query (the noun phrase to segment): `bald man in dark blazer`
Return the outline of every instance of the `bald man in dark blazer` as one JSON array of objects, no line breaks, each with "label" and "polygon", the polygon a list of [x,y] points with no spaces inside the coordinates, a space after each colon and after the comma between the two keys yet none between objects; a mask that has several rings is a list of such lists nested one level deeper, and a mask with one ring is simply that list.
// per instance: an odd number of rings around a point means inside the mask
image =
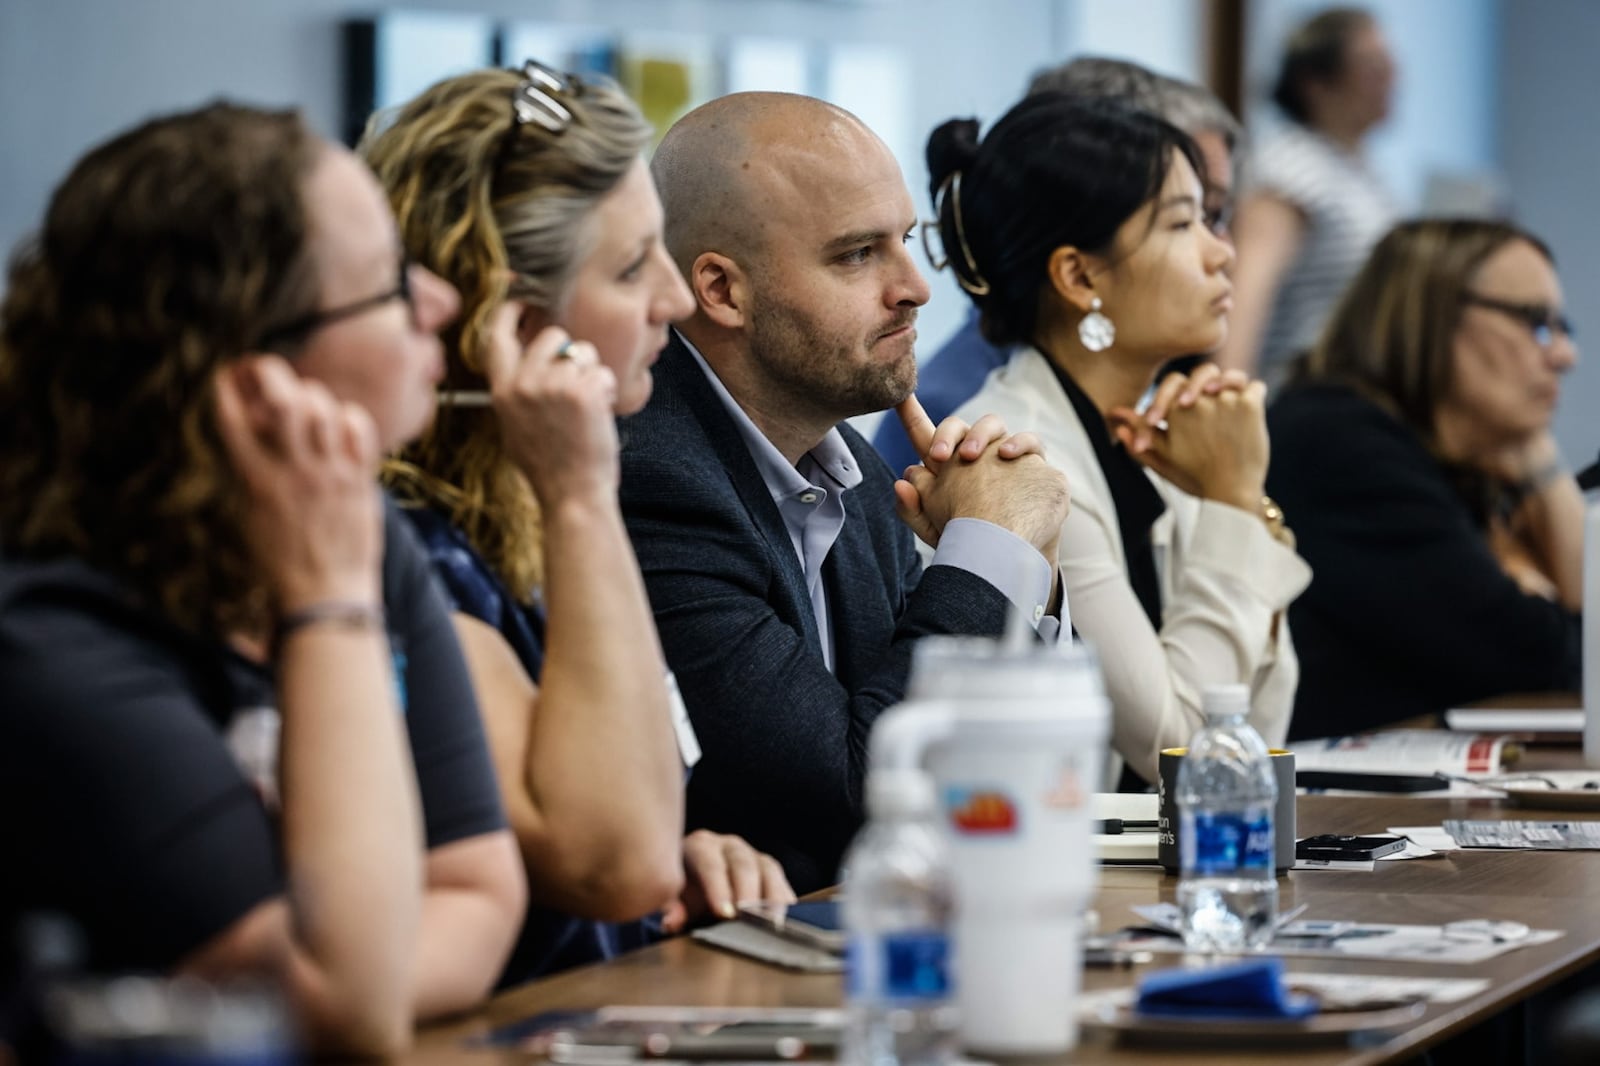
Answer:
[{"label": "bald man in dark blazer", "polygon": [[[913,401],[915,315],[929,293],[903,242],[916,217],[893,155],[855,116],[817,100],[784,94],[735,94],[699,108],[668,133],[652,164],[667,216],[666,241],[696,296],[697,310],[673,335],[656,368],[654,397],[644,411],[623,423],[622,504],[666,653],[705,753],[688,784],[687,825],[737,833],[781,861],[793,887],[803,893],[835,882],[841,854],[862,820],[868,734],[878,714],[904,697],[914,640],[927,634],[999,634],[1011,610],[1020,610],[1052,638],[1059,628],[1054,542],[1068,507],[1065,484],[1027,435],[1009,437],[993,422],[931,426]],[[929,461],[899,482],[845,418],[898,405]],[[912,531],[937,549],[924,569]]]}]

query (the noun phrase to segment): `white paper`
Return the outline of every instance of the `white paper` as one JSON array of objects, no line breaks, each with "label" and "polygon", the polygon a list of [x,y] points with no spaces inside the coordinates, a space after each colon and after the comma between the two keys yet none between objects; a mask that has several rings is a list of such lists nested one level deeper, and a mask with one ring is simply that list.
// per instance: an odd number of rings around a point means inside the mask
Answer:
[{"label": "white paper", "polygon": [[[1398,925],[1386,923],[1356,923],[1364,928],[1383,930],[1379,935],[1348,936],[1319,941],[1276,940],[1258,954],[1315,958],[1362,958],[1387,961],[1414,961],[1463,965],[1478,964],[1521,947],[1546,943],[1565,934],[1560,930],[1533,930],[1521,939],[1500,942],[1458,939],[1446,936],[1443,927],[1435,925]],[[1117,943],[1119,947],[1169,954],[1185,953],[1182,940],[1166,935],[1126,936]]]},{"label": "white paper", "polygon": [[1374,974],[1294,973],[1287,974],[1287,983],[1293,990],[1314,992],[1324,1003],[1334,1003],[1347,1008],[1369,1002],[1391,1002],[1399,1000],[1416,999],[1436,1003],[1452,1003],[1462,1001],[1487,990],[1491,983],[1488,979],[1469,978],[1400,977]]},{"label": "white paper", "polygon": [[1501,732],[1578,733],[1583,730],[1583,708],[1453,708],[1445,712],[1445,722],[1449,729],[1458,731]]},{"label": "white paper", "polygon": [[[1335,958],[1361,958],[1464,964],[1479,963],[1524,946],[1546,943],[1565,934],[1560,930],[1529,930],[1526,936],[1511,940],[1473,940],[1448,936],[1444,926],[1352,921],[1337,935],[1319,939],[1279,937],[1260,953],[1290,957]],[[1121,947],[1171,954],[1186,952],[1181,939],[1168,935],[1126,934],[1116,942]],[[1153,927],[1173,931],[1181,929],[1181,913],[1175,904],[1164,903],[1130,908]],[[1285,926],[1307,908],[1303,905],[1280,917],[1277,925]]]},{"label": "white paper", "polygon": [[1455,839],[1460,847],[1531,850],[1600,850],[1600,823],[1584,821],[1454,820],[1444,822],[1443,829]]},{"label": "white paper", "polygon": [[[1314,994],[1325,1004],[1344,1010],[1361,1009],[1363,1004],[1376,1003],[1391,1004],[1398,1001],[1415,1000],[1443,1004],[1461,1002],[1490,989],[1491,981],[1480,978],[1408,977],[1373,974],[1341,974],[1292,972],[1285,975],[1285,985],[1293,991]],[[1080,994],[1079,1003],[1082,1013],[1097,1017],[1103,1008],[1131,1005],[1137,997],[1137,988],[1126,987]]]},{"label": "white paper", "polygon": [[1406,836],[1412,843],[1434,852],[1460,850],[1460,847],[1452,836],[1440,825],[1433,826],[1414,826],[1388,827],[1387,831],[1396,834]]},{"label": "white paper", "polygon": [[1461,734],[1438,730],[1401,730],[1304,741],[1290,745],[1295,754],[1297,771],[1317,770],[1399,774],[1424,776],[1436,772],[1469,775],[1493,774],[1500,771],[1506,738],[1481,734]]},{"label": "white paper", "polygon": [[1380,857],[1379,861],[1395,861],[1430,858],[1438,857],[1438,853],[1434,850],[1418,843],[1413,839],[1407,838],[1405,850]]}]

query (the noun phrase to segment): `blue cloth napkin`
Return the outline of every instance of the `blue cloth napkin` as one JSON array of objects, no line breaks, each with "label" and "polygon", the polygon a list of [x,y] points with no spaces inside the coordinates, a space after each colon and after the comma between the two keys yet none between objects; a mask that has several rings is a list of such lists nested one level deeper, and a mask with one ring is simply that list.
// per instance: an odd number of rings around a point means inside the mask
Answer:
[{"label": "blue cloth napkin", "polygon": [[1202,968],[1174,968],[1150,973],[1140,981],[1136,1011],[1144,1015],[1195,1018],[1299,1018],[1315,1013],[1319,1005],[1314,997],[1289,994],[1283,979],[1283,962],[1279,957],[1267,958]]}]

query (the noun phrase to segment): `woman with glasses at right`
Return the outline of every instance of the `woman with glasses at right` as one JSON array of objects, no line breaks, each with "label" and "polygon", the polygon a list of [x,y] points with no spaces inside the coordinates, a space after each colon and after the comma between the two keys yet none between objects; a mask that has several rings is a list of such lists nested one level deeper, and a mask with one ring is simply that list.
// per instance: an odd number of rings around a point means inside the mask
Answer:
[{"label": "woman with glasses at right", "polygon": [[1549,430],[1562,378],[1577,356],[1550,250],[1536,237],[1499,221],[1429,220],[1402,224],[1382,240],[1348,289],[1323,334],[1268,413],[1274,452],[1267,487],[1295,517],[1300,548],[1317,578],[1290,611],[1303,671],[1290,732],[1293,737],[1340,735],[1503,694],[1576,689],[1579,684],[1583,505]]}]

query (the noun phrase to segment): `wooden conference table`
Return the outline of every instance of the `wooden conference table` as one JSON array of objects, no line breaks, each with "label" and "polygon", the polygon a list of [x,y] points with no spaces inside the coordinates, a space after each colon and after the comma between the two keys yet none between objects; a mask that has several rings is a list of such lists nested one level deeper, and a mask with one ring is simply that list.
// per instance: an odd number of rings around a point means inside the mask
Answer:
[{"label": "wooden conference table", "polygon": [[[1506,919],[1567,932],[1553,942],[1517,948],[1479,966],[1289,958],[1290,970],[1490,979],[1489,989],[1457,1004],[1430,1004],[1417,1021],[1377,1043],[1346,1047],[1162,1049],[1117,1044],[1104,1034],[1086,1034],[1080,1047],[1060,1061],[1087,1064],[1151,1061],[1204,1064],[1280,1062],[1287,1054],[1310,1066],[1350,1066],[1403,1061],[1500,1013],[1565,977],[1600,962],[1600,907],[1593,902],[1600,879],[1600,852],[1457,851],[1435,859],[1380,863],[1373,873],[1296,872],[1279,883],[1283,909],[1309,902],[1308,917],[1435,925],[1459,919]],[[839,976],[791,973],[680,937],[608,963],[572,971],[504,993],[471,1019],[423,1031],[406,1062],[466,1066],[525,1060],[525,1056],[465,1047],[469,1036],[540,1012],[618,1004],[765,1006],[833,1006],[841,999]],[[1391,825],[1436,825],[1446,818],[1600,819],[1600,813],[1541,811],[1511,806],[1497,799],[1301,796],[1297,813],[1299,834],[1378,832]],[[1129,907],[1175,899],[1176,880],[1151,867],[1104,867],[1096,903],[1102,930],[1140,923]],[[1178,957],[1157,955],[1155,963],[1129,970],[1086,970],[1083,987],[1092,990],[1133,985],[1143,970],[1174,965]]]}]

